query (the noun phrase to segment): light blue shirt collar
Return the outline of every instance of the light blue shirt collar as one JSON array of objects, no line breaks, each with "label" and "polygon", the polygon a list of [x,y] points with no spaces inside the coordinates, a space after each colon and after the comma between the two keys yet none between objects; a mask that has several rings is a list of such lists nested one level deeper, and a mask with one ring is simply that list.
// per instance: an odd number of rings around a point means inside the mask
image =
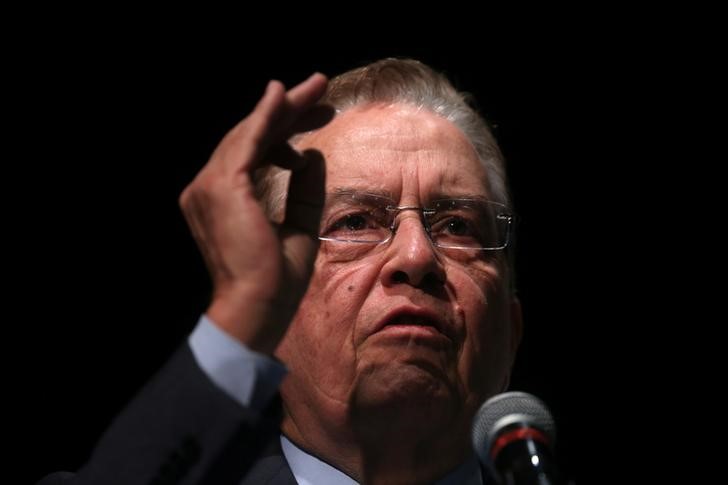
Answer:
[{"label": "light blue shirt collar", "polygon": [[[281,435],[281,444],[283,452],[296,480],[299,485],[357,485],[358,482],[334,467],[300,449],[283,435]],[[436,485],[483,485],[479,466],[474,456],[472,458],[442,479],[438,481]]]}]

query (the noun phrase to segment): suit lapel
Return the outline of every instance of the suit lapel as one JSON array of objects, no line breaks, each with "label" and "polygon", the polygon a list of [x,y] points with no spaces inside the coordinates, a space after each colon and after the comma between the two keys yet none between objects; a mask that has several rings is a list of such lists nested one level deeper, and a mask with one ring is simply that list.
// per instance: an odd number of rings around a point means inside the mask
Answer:
[{"label": "suit lapel", "polygon": [[280,437],[276,435],[275,439],[271,439],[268,445],[254,464],[250,471],[239,485],[297,485],[291,470],[283,454],[280,444]]}]

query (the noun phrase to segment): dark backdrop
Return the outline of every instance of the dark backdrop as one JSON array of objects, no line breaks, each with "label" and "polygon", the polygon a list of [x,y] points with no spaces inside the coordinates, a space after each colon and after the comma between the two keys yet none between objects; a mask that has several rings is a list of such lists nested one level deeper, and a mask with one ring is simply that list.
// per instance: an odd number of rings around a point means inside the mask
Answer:
[{"label": "dark backdrop", "polygon": [[[209,285],[205,270],[177,206],[177,196],[205,162],[223,134],[251,109],[271,77],[291,86],[317,70],[330,74],[385,56],[412,56],[448,73],[460,88],[472,92],[494,129],[506,157],[520,223],[517,252],[518,284],[527,326],[511,386],[540,396],[554,412],[559,432],[558,456],[568,474],[578,481],[603,465],[592,447],[591,420],[619,386],[612,372],[616,355],[627,358],[623,340],[611,336],[624,315],[611,284],[623,279],[622,253],[614,246],[615,213],[612,209],[627,192],[615,190],[614,164],[624,163],[625,151],[614,142],[634,124],[633,89],[627,75],[633,63],[616,58],[596,44],[585,51],[572,39],[520,43],[515,35],[463,45],[407,42],[380,47],[344,47],[332,52],[328,42],[307,42],[304,48],[251,50],[249,45],[225,50],[198,47],[196,43],[106,44],[94,47],[92,39],[51,42],[21,62],[30,73],[13,95],[20,108],[20,153],[15,158],[6,183],[19,194],[10,201],[12,289],[5,289],[9,322],[22,330],[19,389],[23,433],[16,440],[20,456],[32,458],[29,480],[54,470],[78,468],[111,418],[184,339],[207,304]],[[622,288],[619,298],[630,298]]]}]

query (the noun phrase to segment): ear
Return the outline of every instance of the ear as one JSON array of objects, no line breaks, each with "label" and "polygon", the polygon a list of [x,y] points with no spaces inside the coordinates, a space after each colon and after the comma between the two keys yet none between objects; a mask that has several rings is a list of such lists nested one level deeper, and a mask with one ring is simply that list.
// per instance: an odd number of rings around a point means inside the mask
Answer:
[{"label": "ear", "polygon": [[510,303],[511,337],[510,342],[511,366],[515,358],[516,353],[521,341],[523,333],[523,323],[522,308],[519,299],[514,296]]}]

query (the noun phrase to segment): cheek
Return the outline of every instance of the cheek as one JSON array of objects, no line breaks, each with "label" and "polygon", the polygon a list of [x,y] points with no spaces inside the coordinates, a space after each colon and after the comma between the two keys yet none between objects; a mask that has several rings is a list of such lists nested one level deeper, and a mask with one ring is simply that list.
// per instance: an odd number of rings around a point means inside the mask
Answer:
[{"label": "cheek", "polygon": [[355,356],[353,340],[358,315],[375,279],[372,265],[331,263],[320,254],[308,289],[284,339],[279,346],[276,354],[290,370],[290,378],[300,384],[315,387],[331,398],[339,400],[345,399],[354,379],[355,367]]},{"label": "cheek", "polygon": [[460,288],[457,301],[465,322],[465,337],[460,360],[458,364],[460,376],[467,395],[476,402],[480,402],[483,398],[499,392],[507,377],[510,367],[510,322],[508,296],[502,279],[503,273],[496,266],[490,266],[485,270],[468,272],[461,275]]}]

